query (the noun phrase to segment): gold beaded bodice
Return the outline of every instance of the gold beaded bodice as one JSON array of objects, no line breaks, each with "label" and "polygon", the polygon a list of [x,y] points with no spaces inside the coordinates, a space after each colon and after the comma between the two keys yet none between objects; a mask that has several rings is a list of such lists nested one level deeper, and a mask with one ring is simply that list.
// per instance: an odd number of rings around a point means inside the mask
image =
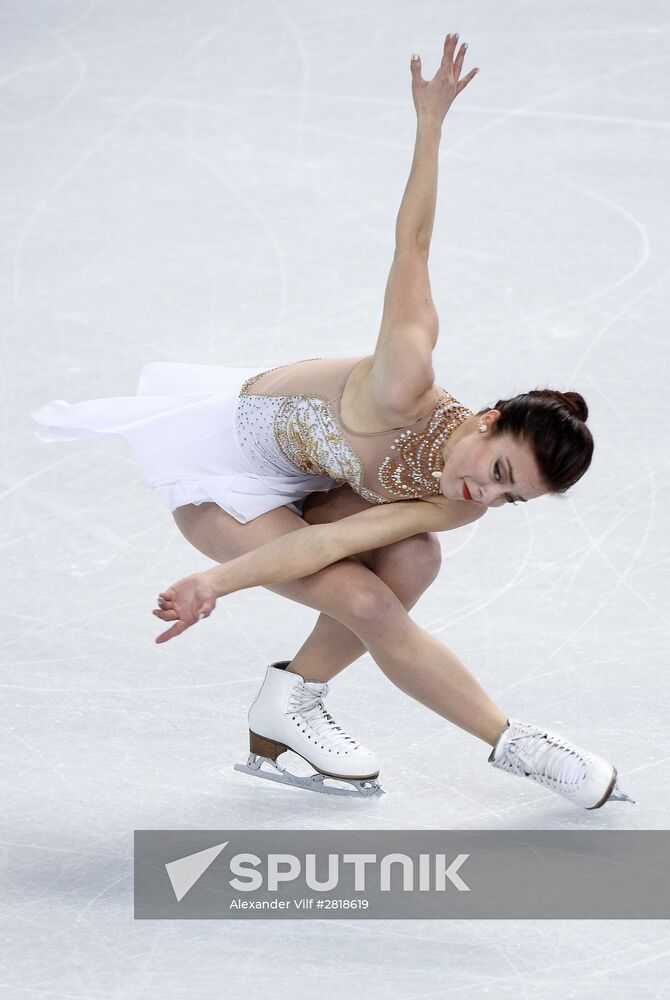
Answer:
[{"label": "gold beaded bodice", "polygon": [[[439,389],[438,401],[431,411],[409,426],[380,432],[357,432],[345,426],[340,417],[340,404],[344,387],[353,368],[364,359],[350,359],[313,359],[269,369],[246,380],[240,389],[236,418],[236,429],[240,446],[261,474],[287,476],[301,474],[331,477],[334,486],[346,482],[365,500],[378,504],[439,494],[439,483],[430,473],[442,467],[441,450],[451,434],[472,412],[443,389]],[[312,392],[296,391],[296,383],[313,387]],[[253,386],[266,375],[261,392],[253,392]]]}]

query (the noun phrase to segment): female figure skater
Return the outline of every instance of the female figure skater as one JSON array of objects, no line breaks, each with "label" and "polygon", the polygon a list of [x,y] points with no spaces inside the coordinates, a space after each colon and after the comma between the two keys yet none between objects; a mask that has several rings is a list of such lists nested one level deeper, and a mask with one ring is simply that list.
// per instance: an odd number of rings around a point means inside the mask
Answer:
[{"label": "female figure skater", "polygon": [[[397,218],[395,252],[386,290],[381,328],[373,356],[342,359],[312,358],[265,371],[172,363],[153,363],[142,368],[137,396],[69,404],[57,400],[34,412],[42,440],[66,440],[116,432],[128,441],[150,487],[159,493],[188,542],[220,565],[178,581],[161,594],[154,614],[172,626],[155,640],[165,643],[211,613],[219,596],[259,585],[320,611],[315,629],[292,660],[272,663],[249,714],[251,756],[244,770],[277,780],[341,794],[380,794],[378,758],[339,727],[323,706],[329,680],[367,650],[397,687],[493,748],[488,759],[498,769],[529,778],[591,810],[614,798],[632,801],[616,786],[617,771],[609,762],[532,724],[508,719],[454,653],[415,623],[407,613],[439,572],[439,543],[435,534],[471,523],[492,508],[567,491],[588,469],[594,449],[584,400],[579,393],[537,389],[473,413],[435,383],[431,359],[439,328],[427,268],[436,201],[438,153],[443,121],[451,104],[478,70],[461,77],[466,45],[455,55],[458,35],[447,35],[439,71],[431,81],[423,80],[419,57],[411,59],[412,93],[417,115],[416,143],[411,172]],[[301,755],[317,772],[306,779],[291,775],[275,762],[287,748]],[[323,778],[341,778],[350,787],[328,788]],[[275,772],[260,770],[265,761]]]}]

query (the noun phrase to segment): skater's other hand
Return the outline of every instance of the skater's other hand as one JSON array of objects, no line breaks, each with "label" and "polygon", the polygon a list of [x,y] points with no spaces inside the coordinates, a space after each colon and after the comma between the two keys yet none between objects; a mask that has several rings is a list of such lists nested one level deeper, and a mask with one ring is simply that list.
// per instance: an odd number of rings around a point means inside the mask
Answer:
[{"label": "skater's other hand", "polygon": [[155,639],[155,643],[162,643],[180,634],[204,617],[209,617],[216,604],[217,596],[213,587],[209,583],[203,573],[197,573],[180,580],[158,596],[159,609],[154,609],[153,614],[165,621],[176,622],[173,626]]},{"label": "skater's other hand", "polygon": [[423,79],[421,71],[421,58],[417,57],[411,60],[412,85],[412,94],[418,120],[432,120],[441,126],[452,102],[468,84],[479,70],[475,67],[461,81],[460,76],[467,47],[467,43],[462,44],[455,59],[454,56],[459,36],[450,34],[446,37],[441,64],[434,78],[429,81]]}]

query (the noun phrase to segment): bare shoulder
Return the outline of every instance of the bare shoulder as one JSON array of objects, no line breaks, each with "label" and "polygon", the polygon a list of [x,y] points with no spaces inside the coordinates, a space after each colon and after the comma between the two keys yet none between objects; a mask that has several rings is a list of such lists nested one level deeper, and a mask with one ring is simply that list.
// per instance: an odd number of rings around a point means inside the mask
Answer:
[{"label": "bare shoulder", "polygon": [[368,356],[362,360],[350,377],[342,397],[341,406],[341,414],[343,419],[353,430],[361,432],[377,432],[410,425],[423,416],[436,406],[441,394],[440,387],[435,385],[413,400],[412,407],[397,392],[389,391],[381,392],[375,385],[373,374],[373,356]]}]

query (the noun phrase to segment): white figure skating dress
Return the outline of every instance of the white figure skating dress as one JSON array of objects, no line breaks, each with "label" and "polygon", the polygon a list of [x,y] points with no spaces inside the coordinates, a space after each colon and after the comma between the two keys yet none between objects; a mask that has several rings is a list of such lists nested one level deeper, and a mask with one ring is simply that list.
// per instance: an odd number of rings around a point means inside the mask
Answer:
[{"label": "white figure skating dress", "polygon": [[149,363],[141,369],[136,396],[89,400],[73,404],[56,399],[30,414],[41,429],[35,433],[41,441],[69,441],[108,434],[118,434],[128,442],[147,484],[171,511],[182,505],[213,501],[243,524],[272,509],[286,505],[300,515],[304,498],[310,493],[334,489],[345,483],[372,504],[438,494],[440,485],[429,473],[438,466],[440,453],[446,439],[472,412],[437,386],[434,407],[410,426],[369,433],[357,432],[346,426],[340,418],[340,401],[350,375],[368,356],[344,359],[318,358],[295,362],[261,372],[256,369],[167,362]]}]

